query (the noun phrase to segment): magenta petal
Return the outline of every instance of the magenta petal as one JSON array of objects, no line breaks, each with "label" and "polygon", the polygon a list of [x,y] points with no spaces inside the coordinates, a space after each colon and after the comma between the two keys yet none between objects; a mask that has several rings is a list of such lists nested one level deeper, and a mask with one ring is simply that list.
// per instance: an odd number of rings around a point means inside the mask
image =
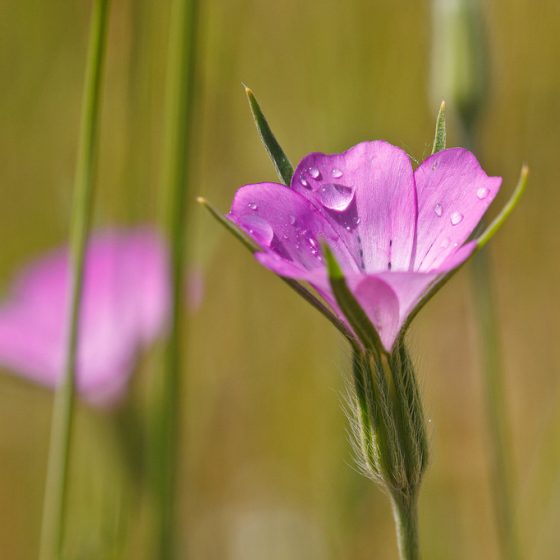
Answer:
[{"label": "magenta petal", "polygon": [[454,148],[438,152],[424,161],[416,170],[414,174],[418,198],[418,220],[414,270],[427,271],[440,265],[450,255],[454,252],[457,246],[461,246],[472,233],[498,192],[501,184],[501,177],[488,177],[472,153],[462,148]]},{"label": "magenta petal", "polygon": [[356,265],[339,236],[330,223],[304,197],[282,185],[270,183],[243,186],[237,191],[228,218],[242,228],[266,252],[270,252],[287,261],[297,263],[304,270],[312,270],[323,266],[320,243],[325,240],[331,247],[344,267],[356,271]]},{"label": "magenta petal", "polygon": [[368,275],[366,276],[361,276],[355,284],[350,279],[350,283],[354,295],[367,315],[378,333],[382,343],[386,350],[390,352],[398,335],[400,327],[399,314],[399,302],[398,297],[392,288],[382,279],[375,275]]},{"label": "magenta petal", "polygon": [[[120,398],[125,390],[133,367],[137,350],[160,334],[166,323],[168,312],[168,271],[167,254],[163,243],[153,231],[146,229],[133,231],[108,231],[94,236],[87,252],[78,355],[78,389],[92,404],[107,405]],[[14,289],[13,297],[0,308],[0,363],[39,383],[53,387],[60,381],[64,364],[68,299],[68,258],[66,250],[59,250],[43,258],[24,271]]]},{"label": "magenta petal", "polygon": [[368,272],[377,272],[383,270],[408,270],[412,253],[416,223],[416,196],[412,166],[409,158],[403,150],[383,141],[361,143],[340,154],[328,155],[316,152],[305,157],[294,172],[291,187],[310,200],[333,225],[347,246],[359,267]]},{"label": "magenta petal", "polygon": [[390,272],[380,273],[376,276],[387,283],[397,295],[399,302],[399,329],[403,326],[410,314],[418,304],[421,299],[428,290],[439,278],[455,269],[466,261],[472,254],[476,247],[476,242],[470,242],[457,250],[451,255],[436,269],[425,272],[418,272],[414,271],[406,272]]}]

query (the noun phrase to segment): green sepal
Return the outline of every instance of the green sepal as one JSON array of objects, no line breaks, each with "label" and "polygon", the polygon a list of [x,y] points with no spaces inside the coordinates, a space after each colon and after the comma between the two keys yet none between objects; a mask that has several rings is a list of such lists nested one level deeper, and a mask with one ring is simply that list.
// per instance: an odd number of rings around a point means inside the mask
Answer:
[{"label": "green sepal", "polygon": [[[498,215],[486,229],[475,241],[476,247],[471,257],[485,246],[501,227],[517,205],[523,194],[526,188],[528,180],[529,170],[528,166],[524,164],[521,170],[517,185],[509,200]],[[413,319],[424,306],[448,281],[465,263],[466,261],[440,278],[421,299],[420,301],[410,314],[401,330],[400,337],[404,333]]]},{"label": "green sepal", "polygon": [[280,179],[284,184],[289,185],[293,175],[293,168],[288,158],[275,137],[255,97],[251,89],[244,85],[249,104],[258,132]]},{"label": "green sepal", "polygon": [[477,250],[478,250],[484,247],[501,227],[517,205],[523,194],[526,188],[528,181],[529,170],[528,166],[524,164],[521,170],[517,185],[512,195],[509,200],[498,215],[480,236],[477,240]]},{"label": "green sepal", "polygon": [[[352,335],[340,319],[318,298],[304,285],[294,279],[278,276],[288,285],[316,309],[330,321],[349,341],[352,341]],[[204,197],[198,197],[197,202],[206,208],[213,217],[232,234],[253,254],[258,253],[261,249],[244,231],[229,220],[209,203]]]},{"label": "green sepal", "polygon": [[199,197],[195,200],[200,204],[205,207],[214,218],[231,233],[252,253],[255,253],[260,249],[244,231],[229,220],[216,209],[203,197]]},{"label": "green sepal", "polygon": [[433,145],[432,150],[432,155],[442,150],[446,149],[446,106],[445,101],[442,101],[437,115],[435,132]]},{"label": "green sepal", "polygon": [[364,311],[351,292],[348,287],[342,270],[329,246],[323,242],[322,245],[323,253],[327,267],[330,285],[338,305],[354,331],[365,348],[375,351],[381,354],[387,353],[383,345],[375,328]]}]

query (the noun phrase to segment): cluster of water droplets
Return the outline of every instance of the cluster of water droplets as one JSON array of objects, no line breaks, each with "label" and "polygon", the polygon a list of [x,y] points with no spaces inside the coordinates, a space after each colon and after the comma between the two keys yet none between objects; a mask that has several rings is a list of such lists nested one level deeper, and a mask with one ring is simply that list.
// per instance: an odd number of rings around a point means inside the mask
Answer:
[{"label": "cluster of water droplets", "polygon": [[320,249],[319,242],[312,232],[293,215],[288,215],[288,222],[285,226],[285,230],[281,237],[287,241],[289,240],[294,249],[299,252],[309,252],[313,258],[320,262],[323,260]]}]

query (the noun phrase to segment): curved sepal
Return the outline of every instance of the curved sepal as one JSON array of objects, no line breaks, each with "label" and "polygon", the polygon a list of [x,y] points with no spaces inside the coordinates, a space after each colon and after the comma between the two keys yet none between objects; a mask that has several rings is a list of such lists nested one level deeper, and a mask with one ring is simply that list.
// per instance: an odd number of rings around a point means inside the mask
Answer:
[{"label": "curved sepal", "polygon": [[249,250],[253,253],[256,253],[259,249],[255,243],[244,231],[229,220],[216,209],[203,197],[197,197],[197,202],[207,209],[210,214],[223,226],[231,233]]},{"label": "curved sepal", "polygon": [[[338,317],[312,292],[304,285],[293,279],[279,276],[281,279],[323,315],[349,340],[352,341],[352,336],[346,327]],[[213,217],[232,234],[253,254],[258,253],[261,249],[244,231],[229,220],[216,209],[203,197],[198,197],[197,202],[206,208]]]}]

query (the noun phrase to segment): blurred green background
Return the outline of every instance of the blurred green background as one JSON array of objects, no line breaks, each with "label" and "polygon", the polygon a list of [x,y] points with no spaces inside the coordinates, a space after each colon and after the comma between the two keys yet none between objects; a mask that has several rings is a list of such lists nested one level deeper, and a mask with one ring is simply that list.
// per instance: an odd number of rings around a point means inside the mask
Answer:
[{"label": "blurred green background", "polygon": [[[193,202],[200,193],[225,211],[237,186],[276,178],[255,132],[240,82],[252,86],[278,137],[294,163],[309,151],[337,152],[365,139],[386,138],[421,160],[431,149],[436,102],[429,94],[431,3],[402,0],[305,1],[299,0],[205,0],[201,2],[190,211],[191,268],[204,274],[204,300],[190,315],[184,390],[181,502],[181,539],[191,558],[209,560],[397,559],[388,499],[354,470],[343,407],[350,353],[330,325],[271,274],[260,267]],[[528,559],[558,559],[560,507],[560,328],[556,323],[560,290],[560,101],[560,4],[555,0],[482,1],[488,38],[490,89],[479,133],[479,156],[488,173],[505,177],[498,205],[511,193],[522,161],[531,163],[530,187],[519,208],[490,246],[512,423],[519,516]],[[90,7],[87,1],[2,0],[0,7],[0,285],[5,291],[19,266],[67,237]],[[422,549],[426,560],[497,558],[475,328],[468,270],[458,274],[416,320],[408,337],[423,391],[432,447],[432,463],[425,478],[420,503]],[[122,0],[113,2],[104,92],[96,225],[158,221],[163,101],[169,11],[168,1]],[[135,495],[129,475],[116,472],[118,461],[107,415],[81,407],[75,438],[69,545],[72,558],[106,558],[98,545],[118,538],[118,528],[128,524],[131,537],[127,558],[149,558],[151,497]],[[34,558],[37,552],[52,399],[52,394],[2,371],[0,383],[0,556],[13,560]],[[157,347],[142,362],[132,395],[147,411],[159,369]],[[457,145],[456,125],[451,119],[449,145]]]}]

